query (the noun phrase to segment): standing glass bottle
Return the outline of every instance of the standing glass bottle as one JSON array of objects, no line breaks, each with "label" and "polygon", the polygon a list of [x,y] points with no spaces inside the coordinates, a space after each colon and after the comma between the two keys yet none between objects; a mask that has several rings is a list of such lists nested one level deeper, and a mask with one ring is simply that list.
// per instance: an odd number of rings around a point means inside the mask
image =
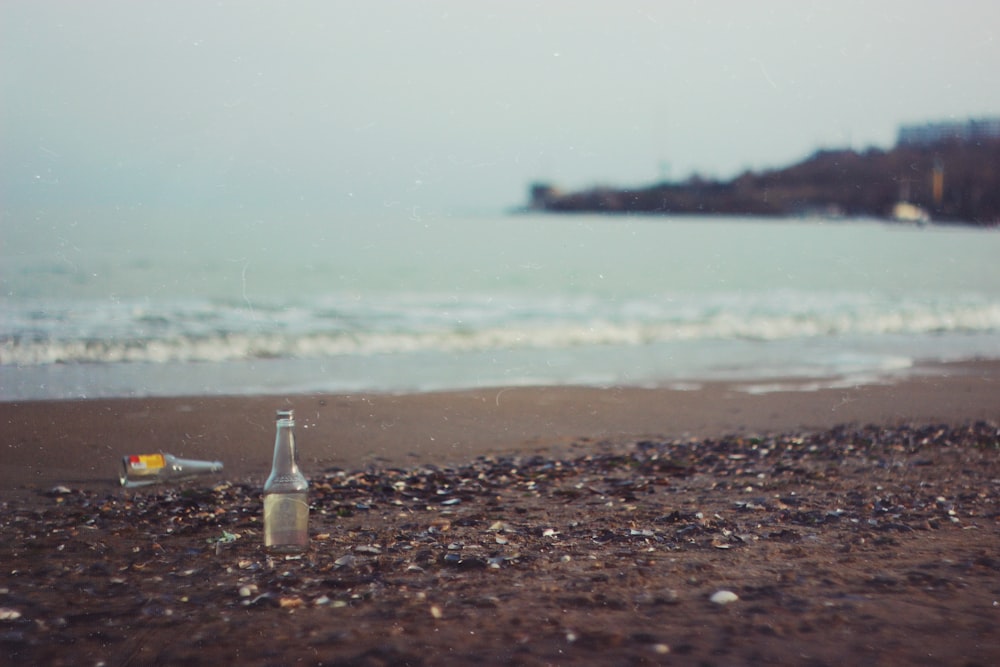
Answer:
[{"label": "standing glass bottle", "polygon": [[265,549],[272,553],[301,553],[308,547],[308,483],[298,467],[296,454],[294,434],[294,415],[292,410],[278,410],[276,420],[276,438],[271,472],[263,487],[264,507],[264,529]]}]

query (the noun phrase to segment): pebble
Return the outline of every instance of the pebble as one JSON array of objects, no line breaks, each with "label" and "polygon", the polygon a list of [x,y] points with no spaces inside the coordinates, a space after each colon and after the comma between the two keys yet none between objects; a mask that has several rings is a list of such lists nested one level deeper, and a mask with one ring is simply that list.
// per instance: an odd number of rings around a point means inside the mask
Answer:
[{"label": "pebble", "polygon": [[710,597],[710,602],[723,606],[740,599],[737,594],[727,590],[719,590]]},{"label": "pebble", "polygon": [[8,621],[20,619],[21,613],[17,610],[12,608],[2,607],[4,608],[0,608],[0,620]]},{"label": "pebble", "polygon": [[337,568],[348,567],[348,568],[353,567],[357,559],[351,554],[347,554],[335,560],[334,563]]},{"label": "pebble", "polygon": [[252,599],[246,599],[242,600],[241,605],[249,607],[278,607],[282,606],[279,600],[267,593],[264,593]]}]

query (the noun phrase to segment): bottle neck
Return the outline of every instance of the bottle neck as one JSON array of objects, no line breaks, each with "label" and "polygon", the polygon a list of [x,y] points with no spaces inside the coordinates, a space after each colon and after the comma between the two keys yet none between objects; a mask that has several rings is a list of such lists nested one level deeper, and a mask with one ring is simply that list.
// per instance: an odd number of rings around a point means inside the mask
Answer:
[{"label": "bottle neck", "polygon": [[279,416],[277,422],[277,428],[272,467],[272,475],[286,475],[299,473],[296,457],[294,430],[294,420],[291,416],[285,417]]}]

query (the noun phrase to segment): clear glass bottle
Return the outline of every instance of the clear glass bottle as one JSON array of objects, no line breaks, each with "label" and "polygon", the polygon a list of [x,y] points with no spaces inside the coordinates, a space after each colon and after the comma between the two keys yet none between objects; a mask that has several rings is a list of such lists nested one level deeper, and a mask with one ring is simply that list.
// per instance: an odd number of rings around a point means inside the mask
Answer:
[{"label": "clear glass bottle", "polygon": [[268,552],[289,554],[304,552],[308,545],[308,482],[298,467],[294,434],[294,414],[292,410],[278,410],[276,420],[276,438],[271,472],[263,487],[265,548]]},{"label": "clear glass bottle", "polygon": [[119,479],[122,486],[128,488],[141,487],[166,482],[180,481],[212,473],[220,472],[223,468],[222,462],[179,458],[167,453],[131,455],[122,457]]}]

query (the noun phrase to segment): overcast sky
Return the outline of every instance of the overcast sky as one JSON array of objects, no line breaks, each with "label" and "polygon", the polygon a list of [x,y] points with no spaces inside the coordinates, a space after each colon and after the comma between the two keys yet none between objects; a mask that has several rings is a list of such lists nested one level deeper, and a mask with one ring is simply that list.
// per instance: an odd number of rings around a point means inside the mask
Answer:
[{"label": "overcast sky", "polygon": [[37,210],[139,206],[147,210],[299,210],[322,216],[393,208],[459,213],[499,211],[524,202],[529,182],[543,179],[571,189],[595,184],[642,185],[692,173],[729,178],[744,169],[788,165],[820,147],[891,147],[900,123],[1000,114],[1000,1],[974,0],[946,3],[938,0],[646,2],[411,1],[316,2],[195,1],[143,2],[8,0],[0,3],[0,207],[8,225]]}]

